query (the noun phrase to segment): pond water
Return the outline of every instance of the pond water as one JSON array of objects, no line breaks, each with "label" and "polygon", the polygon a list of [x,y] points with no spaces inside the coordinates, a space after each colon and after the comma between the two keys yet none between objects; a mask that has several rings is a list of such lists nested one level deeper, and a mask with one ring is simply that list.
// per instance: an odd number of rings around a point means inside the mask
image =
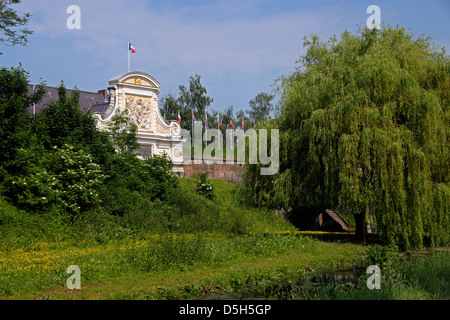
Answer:
[{"label": "pond water", "polygon": [[366,283],[369,276],[366,272],[367,267],[359,265],[346,270],[334,271],[313,271],[305,273],[287,273],[274,278],[256,278],[250,277],[250,280],[240,282],[234,286],[232,292],[215,292],[196,298],[206,300],[263,300],[267,299],[286,300],[316,300],[345,299],[353,297],[361,297],[365,299],[447,299],[450,295],[450,254],[447,249],[442,252],[426,253],[407,253],[398,261],[383,271],[387,290],[369,290]]},{"label": "pond water", "polygon": [[[280,289],[284,286],[288,287],[291,291],[293,286],[295,290],[301,290],[302,287],[307,288],[325,286],[329,285],[329,284],[350,286],[355,287],[364,271],[360,269],[353,268],[352,270],[328,272],[316,272],[302,276],[296,279],[287,279],[283,282],[272,284]],[[269,297],[262,295],[255,294],[255,288],[255,284],[252,284],[250,289],[243,286],[237,287],[231,292],[219,292],[209,293],[203,296],[196,298],[200,300],[265,300]]]}]

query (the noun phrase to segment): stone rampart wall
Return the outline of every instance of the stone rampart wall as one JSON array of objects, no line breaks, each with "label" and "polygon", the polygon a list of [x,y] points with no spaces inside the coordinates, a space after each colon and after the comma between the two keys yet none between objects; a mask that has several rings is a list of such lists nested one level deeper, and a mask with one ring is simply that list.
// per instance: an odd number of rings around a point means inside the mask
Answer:
[{"label": "stone rampart wall", "polygon": [[194,177],[198,175],[198,173],[209,171],[208,178],[213,179],[221,179],[230,182],[240,182],[242,181],[245,168],[245,165],[237,164],[238,163],[232,164],[207,164],[204,162],[201,164],[188,164],[184,166],[184,177]]}]

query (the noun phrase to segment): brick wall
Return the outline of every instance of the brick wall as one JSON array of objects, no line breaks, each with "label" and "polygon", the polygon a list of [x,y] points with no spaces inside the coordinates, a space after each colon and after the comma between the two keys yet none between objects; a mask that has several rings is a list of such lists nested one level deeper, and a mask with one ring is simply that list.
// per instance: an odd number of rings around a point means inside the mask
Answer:
[{"label": "brick wall", "polygon": [[235,164],[209,164],[204,163],[200,164],[189,164],[184,166],[184,177],[195,177],[199,173],[209,170],[208,178],[215,179],[221,179],[230,182],[241,182],[242,180],[245,168],[245,165]]}]

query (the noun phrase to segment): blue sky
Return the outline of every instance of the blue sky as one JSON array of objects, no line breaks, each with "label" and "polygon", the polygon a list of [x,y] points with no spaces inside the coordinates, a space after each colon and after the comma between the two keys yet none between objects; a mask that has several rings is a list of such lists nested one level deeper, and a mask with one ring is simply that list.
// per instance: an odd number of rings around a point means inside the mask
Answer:
[{"label": "blue sky", "polygon": [[[132,70],[142,71],[151,74],[162,84],[161,97],[170,92],[178,95],[178,85],[188,85],[188,78],[198,73],[209,94],[214,100],[212,109],[222,111],[232,104],[235,111],[248,108],[248,102],[260,92],[271,92],[275,79],[293,71],[303,50],[302,38],[311,34],[317,34],[324,40],[333,35],[340,35],[345,29],[354,33],[358,26],[363,27],[370,14],[365,13],[369,5],[378,5],[381,10],[381,21],[394,26],[398,24],[410,30],[416,35],[430,35],[437,44],[450,49],[450,0],[406,1],[354,0],[340,1],[234,0],[212,1],[192,0],[188,1],[100,0],[22,0],[21,4],[16,7],[18,11],[31,13],[32,17],[28,26],[34,33],[26,47],[7,47],[0,44],[0,66],[19,66],[19,61],[30,74],[30,82],[37,83],[43,78],[49,86],[57,86],[62,80],[68,88],[77,87],[82,90],[95,92],[108,86],[108,80],[127,71],[127,42],[131,42],[137,51],[132,57]],[[74,4],[81,8],[81,30],[70,30],[66,27],[67,7]]]}]

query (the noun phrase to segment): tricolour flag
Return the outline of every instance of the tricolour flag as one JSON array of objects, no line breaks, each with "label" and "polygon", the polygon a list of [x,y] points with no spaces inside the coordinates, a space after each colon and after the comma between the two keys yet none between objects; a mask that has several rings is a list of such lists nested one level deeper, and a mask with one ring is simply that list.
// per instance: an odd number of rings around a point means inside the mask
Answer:
[{"label": "tricolour flag", "polygon": [[181,122],[181,117],[179,111],[178,114],[178,122]]},{"label": "tricolour flag", "polygon": [[135,53],[136,52],[135,49],[131,44],[130,42],[129,45],[129,51],[131,51],[131,53]]},{"label": "tricolour flag", "polygon": [[230,120],[230,129],[233,129],[232,120]]}]

